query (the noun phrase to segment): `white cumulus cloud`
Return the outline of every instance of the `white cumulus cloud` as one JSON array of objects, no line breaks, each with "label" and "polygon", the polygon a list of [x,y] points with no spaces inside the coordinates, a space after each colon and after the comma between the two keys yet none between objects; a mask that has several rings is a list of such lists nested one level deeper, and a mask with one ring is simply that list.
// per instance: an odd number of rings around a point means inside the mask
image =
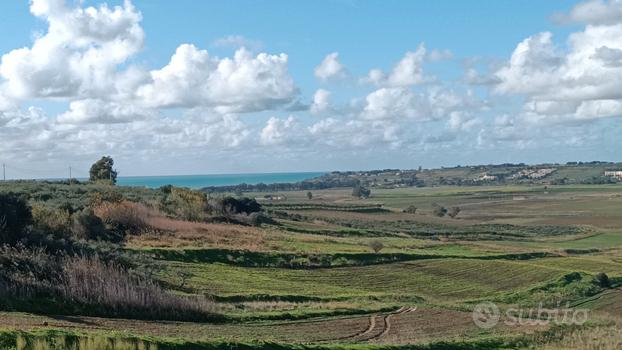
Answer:
[{"label": "white cumulus cloud", "polygon": [[339,59],[339,55],[336,51],[327,55],[322,61],[315,69],[314,73],[317,78],[323,81],[334,79],[341,79],[347,77],[347,72],[345,66],[340,63]]},{"label": "white cumulus cloud", "polygon": [[121,78],[117,75],[117,66],[123,63],[142,48],[145,35],[140,25],[141,15],[128,0],[123,5],[111,8],[104,4],[97,7],[71,7],[61,0],[32,0],[30,9],[32,14],[45,20],[48,24],[47,32],[35,40],[32,46],[13,50],[3,55],[0,64],[0,77],[4,80],[5,90],[18,99],[56,97],[94,97],[114,94],[116,80]]},{"label": "white cumulus cloud", "polygon": [[318,89],[314,94],[312,103],[310,108],[310,112],[314,114],[320,114],[325,112],[329,110],[330,106],[330,97],[331,93],[329,91],[322,89]]},{"label": "white cumulus cloud", "polygon": [[255,56],[245,49],[239,49],[232,58],[223,58],[211,57],[206,50],[200,50],[191,44],[184,44],[179,46],[168,64],[161,69],[151,71],[151,81],[139,88],[137,94],[148,107],[213,107],[222,112],[243,112],[273,109],[291,102],[299,93],[289,73],[287,65],[288,59],[286,54],[272,55],[261,53]]},{"label": "white cumulus cloud", "polygon": [[379,69],[372,69],[366,77],[361,80],[364,83],[371,83],[378,86],[395,87],[404,87],[422,83],[429,79],[424,76],[423,65],[426,59],[426,47],[421,43],[415,52],[407,52],[404,56],[393,68],[391,72],[387,74]]}]

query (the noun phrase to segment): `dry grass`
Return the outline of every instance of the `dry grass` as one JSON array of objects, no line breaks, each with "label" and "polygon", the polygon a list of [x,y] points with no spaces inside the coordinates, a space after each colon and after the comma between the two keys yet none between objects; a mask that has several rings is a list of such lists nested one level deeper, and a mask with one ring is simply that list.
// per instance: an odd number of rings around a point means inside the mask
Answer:
[{"label": "dry grass", "polygon": [[43,250],[32,250],[24,248],[12,248],[4,246],[0,248],[0,308],[7,305],[12,308],[33,310],[30,306],[34,302],[34,312],[49,312],[48,302],[54,302],[53,313],[80,313],[101,316],[128,317],[142,319],[197,320],[203,321],[217,319],[214,302],[203,296],[182,296],[168,293],[152,280],[137,275],[117,264],[104,262],[97,257],[68,257],[47,255]]},{"label": "dry grass", "polygon": [[602,326],[590,328],[578,329],[564,335],[562,340],[542,347],[539,349],[546,350],[568,350],[572,349],[583,350],[617,350],[622,349],[622,328],[618,325],[611,326]]},{"label": "dry grass", "polygon": [[121,338],[97,336],[79,337],[73,336],[69,337],[64,335],[41,337],[27,337],[23,335],[18,335],[16,341],[16,350],[110,350],[157,350],[158,346],[139,339],[125,339]]},{"label": "dry grass", "polygon": [[147,220],[152,216],[160,214],[156,211],[142,204],[124,200],[119,202],[102,202],[93,208],[94,213],[104,222],[111,225],[117,226],[123,230],[127,230],[133,233],[140,233],[148,228]]},{"label": "dry grass", "polygon": [[228,224],[201,223],[178,220],[173,219],[162,216],[149,216],[146,220],[147,225],[154,229],[139,236],[128,237],[127,246],[135,248],[153,247],[164,248],[178,248],[189,247],[198,248],[205,247],[218,248],[241,249],[256,251],[261,251],[266,249],[265,244],[265,235],[259,228]]},{"label": "dry grass", "polygon": [[108,314],[124,316],[128,314],[135,314],[137,318],[188,319],[207,319],[215,312],[214,302],[203,297],[186,297],[172,295],[166,292],[153,281],[130,274],[123,267],[110,263],[104,263],[96,257],[73,257],[65,260],[63,268],[63,277],[60,286],[61,292],[66,299],[79,304],[105,307]]}]

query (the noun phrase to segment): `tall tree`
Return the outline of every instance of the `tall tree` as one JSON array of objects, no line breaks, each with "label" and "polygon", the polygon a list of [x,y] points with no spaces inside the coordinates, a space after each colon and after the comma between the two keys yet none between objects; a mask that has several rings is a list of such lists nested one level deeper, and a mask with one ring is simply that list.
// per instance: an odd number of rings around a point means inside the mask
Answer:
[{"label": "tall tree", "polygon": [[117,176],[118,175],[117,171],[113,169],[114,164],[114,160],[109,156],[104,156],[99,160],[92,165],[89,172],[91,181],[100,181],[104,180],[109,181],[113,184],[116,184]]}]

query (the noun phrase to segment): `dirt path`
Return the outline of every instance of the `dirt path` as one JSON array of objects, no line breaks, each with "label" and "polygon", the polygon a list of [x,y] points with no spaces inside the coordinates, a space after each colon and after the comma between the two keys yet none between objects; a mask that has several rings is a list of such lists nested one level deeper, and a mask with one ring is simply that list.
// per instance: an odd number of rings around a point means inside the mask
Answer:
[{"label": "dirt path", "polygon": [[444,340],[462,338],[467,334],[477,335],[480,331],[473,323],[471,313],[441,308],[429,308],[401,307],[392,311],[365,315],[308,319],[304,320],[216,324],[162,321],[148,321],[77,316],[48,316],[9,312],[0,312],[0,328],[21,330],[60,329],[100,333],[119,332],[130,335],[151,336],[201,340],[223,339],[229,341],[247,341],[251,339],[280,343],[303,343],[307,344],[348,343],[416,344],[440,339]]},{"label": "dirt path", "polygon": [[368,339],[365,340],[367,341],[373,340],[386,336],[391,330],[391,318],[395,316],[396,315],[413,312],[417,310],[417,308],[415,307],[402,307],[394,312],[389,314],[385,316],[383,322],[384,328],[381,333],[374,337],[372,337]]},{"label": "dirt path", "polygon": [[332,339],[326,341],[335,341],[337,340],[342,341],[349,340],[357,342],[365,342],[378,339],[388,334],[391,329],[391,319],[393,316],[416,311],[418,307],[402,307],[394,311],[388,313],[371,315],[369,318],[368,326],[363,330],[353,335],[340,338],[341,339]]}]

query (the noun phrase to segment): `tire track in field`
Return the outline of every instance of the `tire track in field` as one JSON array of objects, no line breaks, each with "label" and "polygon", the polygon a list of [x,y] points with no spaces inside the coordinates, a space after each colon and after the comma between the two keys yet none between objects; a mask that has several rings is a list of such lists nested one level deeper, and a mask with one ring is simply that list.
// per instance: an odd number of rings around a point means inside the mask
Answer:
[{"label": "tire track in field", "polygon": [[[417,307],[402,307],[386,314],[375,314],[370,316],[368,326],[367,328],[353,335],[338,339],[341,340],[352,340],[358,342],[365,342],[383,337],[391,331],[391,318],[396,315],[412,312],[416,311]],[[378,323],[377,319],[382,317],[382,321]]]},{"label": "tire track in field", "polygon": [[398,315],[412,312],[416,311],[417,307],[403,307],[395,311],[386,315],[383,320],[383,330],[378,334],[364,340],[365,341],[375,340],[385,336],[390,333],[391,327],[391,320],[394,316]]}]

